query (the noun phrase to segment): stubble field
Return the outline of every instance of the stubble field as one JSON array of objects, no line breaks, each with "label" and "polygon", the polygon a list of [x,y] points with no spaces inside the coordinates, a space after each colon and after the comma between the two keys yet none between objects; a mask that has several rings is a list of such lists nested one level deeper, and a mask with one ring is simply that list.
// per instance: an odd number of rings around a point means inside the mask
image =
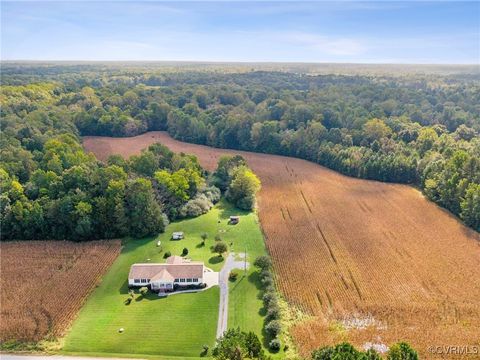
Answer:
[{"label": "stubble field", "polygon": [[[242,154],[263,182],[259,198],[259,215],[269,252],[273,257],[278,286],[290,304],[307,314],[310,319],[292,326],[291,333],[303,356],[318,346],[347,340],[360,347],[368,343],[387,344],[401,340],[410,342],[424,359],[438,359],[438,354],[429,353],[429,346],[480,346],[480,235],[460,223],[457,219],[424,198],[420,192],[408,186],[375,182],[346,177],[320,166],[300,159],[219,149],[179,142],[161,132],[153,132],[131,138],[88,137],[83,140],[85,148],[105,160],[111,153],[126,156],[138,153],[152,143],[160,142],[177,152],[194,153],[206,169],[214,170],[219,155],[237,153]],[[451,354],[450,359],[475,358],[478,354]]]},{"label": "stubble field", "polygon": [[121,245],[120,241],[95,241],[84,243],[77,243],[62,241],[28,241],[0,243],[1,259],[1,297],[0,342],[6,342],[10,340],[25,341],[38,341],[48,337],[60,336],[70,325],[88,295],[119,254]]}]

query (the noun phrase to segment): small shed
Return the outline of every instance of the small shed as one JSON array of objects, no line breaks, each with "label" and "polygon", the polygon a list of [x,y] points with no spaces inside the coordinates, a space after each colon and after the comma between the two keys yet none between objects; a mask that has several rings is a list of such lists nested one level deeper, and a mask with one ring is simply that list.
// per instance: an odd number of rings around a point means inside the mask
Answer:
[{"label": "small shed", "polygon": [[173,232],[172,237],[173,240],[180,240],[184,238],[184,233],[182,232]]},{"label": "small shed", "polygon": [[239,223],[240,217],[238,216],[230,216],[229,219],[229,223],[233,225],[237,224]]}]

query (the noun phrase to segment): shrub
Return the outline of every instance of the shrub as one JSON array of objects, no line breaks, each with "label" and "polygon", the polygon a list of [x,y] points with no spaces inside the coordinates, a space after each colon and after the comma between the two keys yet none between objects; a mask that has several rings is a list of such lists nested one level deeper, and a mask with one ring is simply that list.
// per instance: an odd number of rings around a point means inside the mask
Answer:
[{"label": "shrub", "polygon": [[201,239],[204,241],[208,238],[208,234],[205,232],[201,234]]},{"label": "shrub", "polygon": [[271,302],[276,302],[276,296],[275,292],[271,291],[269,291],[264,293],[262,299],[265,306],[268,307]]},{"label": "shrub", "polygon": [[129,298],[128,298],[124,301],[125,305],[129,305],[131,303],[132,299],[130,296]]},{"label": "shrub", "polygon": [[205,196],[208,200],[214,204],[218,202],[219,201],[221,196],[221,192],[220,189],[214,186],[210,186],[202,189],[199,192]]},{"label": "shrub", "polygon": [[270,275],[270,277],[266,277],[263,279],[261,279],[261,282],[265,288],[266,287],[272,285],[273,285],[273,279]]},{"label": "shrub", "polygon": [[416,351],[407,343],[403,342],[399,342],[391,346],[389,351],[387,355],[387,360],[418,360],[418,355]]},{"label": "shrub", "polygon": [[189,251],[188,248],[184,248],[182,252],[182,256],[184,256],[188,255]]},{"label": "shrub", "polygon": [[263,282],[264,279],[268,278],[272,278],[272,275],[270,271],[268,270],[262,270],[259,275],[261,281]]},{"label": "shrub", "polygon": [[171,256],[171,252],[169,251],[165,252],[165,253],[163,257],[166,258],[167,258]]},{"label": "shrub", "polygon": [[[336,345],[333,347],[331,346],[327,346],[312,352],[312,360],[321,360],[344,359],[353,359],[351,360],[361,359],[363,360],[370,359],[370,355],[375,353],[371,352],[364,353],[355,349],[351,344],[345,342]],[[373,357],[372,360],[377,360],[379,357]],[[374,356],[378,355],[376,351]]]},{"label": "shrub", "polygon": [[229,276],[229,280],[232,281],[236,281],[238,276],[238,273],[233,271],[231,272],[230,272]]},{"label": "shrub", "polygon": [[365,352],[365,360],[382,360],[382,358],[378,352],[375,349],[371,348]]},{"label": "shrub", "polygon": [[168,217],[167,214],[163,213],[162,214],[162,219],[164,226],[165,229],[169,224],[170,222]]},{"label": "shrub", "polygon": [[209,345],[206,344],[202,346],[202,356],[206,356],[208,353],[209,349]]},{"label": "shrub", "polygon": [[279,321],[277,320],[272,320],[265,326],[265,330],[271,337],[275,338],[281,331],[281,325]]},{"label": "shrub", "polygon": [[220,235],[218,234],[216,235],[215,236],[215,241],[221,241],[222,239]]},{"label": "shrub", "polygon": [[220,256],[224,255],[222,254],[228,251],[228,246],[223,242],[217,242],[214,247],[213,250],[214,252],[219,254],[219,256]]},{"label": "shrub", "polygon": [[280,310],[279,306],[275,303],[271,303],[267,310],[267,315],[266,317],[267,321],[274,320],[276,320],[280,318]]},{"label": "shrub", "polygon": [[277,352],[279,351],[281,347],[281,343],[279,339],[272,339],[269,343],[269,347],[272,351]]},{"label": "shrub", "polygon": [[263,270],[269,270],[272,264],[271,261],[269,257],[265,255],[263,255],[258,257],[257,257],[254,262],[254,266],[255,266]]},{"label": "shrub", "polygon": [[195,217],[207,213],[213,206],[213,204],[205,195],[201,194],[195,197],[187,202],[184,206],[182,206],[179,212],[179,216],[184,218],[185,217]]},{"label": "shrub", "polygon": [[146,287],[141,287],[139,290],[140,294],[143,296],[145,296],[148,292],[148,288]]}]

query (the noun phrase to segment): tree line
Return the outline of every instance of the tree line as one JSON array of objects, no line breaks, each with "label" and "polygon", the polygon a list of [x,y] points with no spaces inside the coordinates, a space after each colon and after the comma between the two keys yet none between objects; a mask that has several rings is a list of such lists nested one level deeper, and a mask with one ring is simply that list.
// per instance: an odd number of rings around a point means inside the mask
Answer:
[{"label": "tree line", "polygon": [[[480,84],[473,76],[370,76],[310,75],[274,72],[221,73],[186,71],[164,73],[148,69],[106,69],[89,66],[80,70],[55,67],[48,70],[31,69],[11,70],[5,81],[13,83],[15,70],[21,73],[22,84],[4,86],[2,101],[2,126],[7,129],[10,124],[22,124],[23,128],[14,135],[22,144],[6,151],[4,157],[9,164],[7,171],[22,179],[28,176],[30,162],[26,153],[37,147],[35,131],[46,133],[48,127],[59,126],[63,132],[79,135],[131,136],[151,130],[167,130],[175,139],[213,146],[293,156],[313,161],[351,176],[383,181],[413,184],[421,188],[428,198],[457,215],[470,227],[480,230]],[[42,129],[30,129],[29,123],[44,121]]]},{"label": "tree line", "polygon": [[[195,156],[181,153],[177,155],[161,144],[154,144],[140,154],[125,159],[117,155],[112,156],[105,162],[100,162],[91,154],[85,153],[80,143],[78,131],[74,124],[74,115],[55,104],[55,87],[50,84],[36,84],[12,91],[1,101],[8,106],[2,108],[2,123],[0,182],[0,219],[2,226],[1,239],[64,239],[80,241],[105,238],[142,237],[162,232],[169,221],[185,217],[194,217],[205,213],[220,199],[221,191],[225,191],[228,199],[241,209],[252,209],[255,203],[255,194],[259,187],[259,181],[247,166],[243,158],[236,156],[234,161],[227,157],[220,159],[218,170],[212,175],[202,169]],[[34,109],[15,112],[7,105],[16,103],[18,94],[34,99]]]}]

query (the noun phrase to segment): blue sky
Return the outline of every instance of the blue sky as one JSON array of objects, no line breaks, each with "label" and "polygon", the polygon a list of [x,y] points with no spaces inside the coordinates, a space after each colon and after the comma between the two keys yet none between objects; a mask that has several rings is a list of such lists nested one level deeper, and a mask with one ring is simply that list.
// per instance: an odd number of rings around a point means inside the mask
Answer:
[{"label": "blue sky", "polygon": [[419,2],[415,1],[393,2],[389,1],[375,2],[245,2],[193,2],[65,1],[5,1],[1,0],[1,59],[6,60],[156,60],[213,61],[339,62],[384,63],[480,63],[480,2]]}]

